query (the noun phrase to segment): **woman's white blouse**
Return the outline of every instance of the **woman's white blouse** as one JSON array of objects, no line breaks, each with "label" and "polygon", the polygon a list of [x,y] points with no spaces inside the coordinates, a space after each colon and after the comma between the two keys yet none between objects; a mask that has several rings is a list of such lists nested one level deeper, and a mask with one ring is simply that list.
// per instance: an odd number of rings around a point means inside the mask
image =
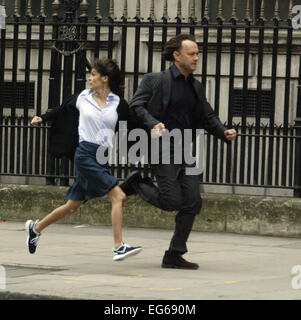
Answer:
[{"label": "woman's white blouse", "polygon": [[93,95],[94,91],[90,89],[86,89],[79,94],[76,104],[76,107],[79,111],[79,142],[85,141],[97,144],[104,147],[109,147],[113,148],[114,138],[115,132],[115,128],[118,118],[117,108],[120,102],[120,97],[115,94],[110,92],[106,100],[106,104],[104,107],[100,108],[95,100],[94,101]]}]

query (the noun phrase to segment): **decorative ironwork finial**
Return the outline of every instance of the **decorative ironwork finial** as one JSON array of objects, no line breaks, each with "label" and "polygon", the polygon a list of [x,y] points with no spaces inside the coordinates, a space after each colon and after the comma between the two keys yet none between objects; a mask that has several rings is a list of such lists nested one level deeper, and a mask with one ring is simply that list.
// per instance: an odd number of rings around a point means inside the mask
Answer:
[{"label": "decorative ironwork finial", "polygon": [[4,9],[5,17],[4,15],[5,19],[7,17],[6,12],[6,0],[2,0],[2,6]]},{"label": "decorative ironwork finial", "polygon": [[149,19],[150,21],[154,21],[156,20],[155,13],[155,9],[154,0],[151,0],[150,5],[150,12]]},{"label": "decorative ironwork finial", "polygon": [[237,15],[237,11],[236,0],[233,0],[232,5],[232,12],[231,16],[230,21],[235,20],[233,21],[238,21]]},{"label": "decorative ironwork finial", "polygon": [[163,16],[162,19],[167,20],[169,20],[170,19],[168,15],[168,1],[166,0],[164,0],[163,12]]},{"label": "decorative ironwork finial", "polygon": [[218,7],[218,11],[217,20],[221,22],[225,20],[223,16],[223,0],[219,0]]},{"label": "decorative ironwork finial", "polygon": [[41,0],[40,13],[39,17],[44,18],[46,17],[45,10],[45,0]]},{"label": "decorative ironwork finial", "polygon": [[261,1],[260,13],[259,20],[264,21],[266,21],[265,16],[265,4],[264,0]]},{"label": "decorative ironwork finial", "polygon": [[252,20],[250,10],[250,1],[252,0],[247,0],[246,6],[245,21],[247,22],[251,22]]},{"label": "decorative ironwork finial", "polygon": [[140,0],[136,0],[136,14],[135,19],[138,20],[142,20],[141,13],[141,4]]},{"label": "decorative ironwork finial", "polygon": [[209,11],[208,7],[209,8],[208,4],[208,0],[206,0],[205,3],[204,10],[204,14],[203,19],[204,19],[208,21],[209,21]]},{"label": "decorative ironwork finial", "polygon": [[127,20],[128,18],[128,4],[127,0],[124,0],[123,13],[122,18],[123,20]]},{"label": "decorative ironwork finial", "polygon": [[181,0],[178,0],[177,5],[177,14],[176,19],[178,20],[182,20],[182,7]]},{"label": "decorative ironwork finial", "polygon": [[96,0],[96,14],[95,19],[97,20],[101,20],[102,18],[100,8],[100,1],[102,0]]},{"label": "decorative ironwork finial", "polygon": [[190,21],[196,22],[195,21],[197,20],[196,16],[195,12],[196,14],[195,5],[195,0],[191,0],[189,8],[189,15]]},{"label": "decorative ironwork finial", "polygon": [[109,13],[109,17],[112,21],[113,20],[115,19],[114,12],[114,0],[110,0]]},{"label": "decorative ironwork finial", "polygon": [[281,20],[280,16],[279,1],[277,0],[275,0],[274,13],[273,21],[274,20],[279,21]]},{"label": "decorative ironwork finial", "polygon": [[58,13],[60,6],[61,5],[59,0],[54,0],[54,2],[52,4],[53,13],[52,16],[58,16]]},{"label": "decorative ironwork finial", "polygon": [[80,4],[80,9],[82,12],[83,13],[79,16],[81,17],[85,17],[89,16],[87,14],[87,12],[89,5],[87,1],[88,0],[82,0],[82,2]]},{"label": "decorative ironwork finial", "polygon": [[288,20],[289,23],[293,18],[292,10],[293,6],[293,0],[290,0],[289,5]]},{"label": "decorative ironwork finial", "polygon": [[15,0],[14,7],[14,12],[13,16],[16,18],[20,18],[19,5],[19,1],[17,0]]},{"label": "decorative ironwork finial", "polygon": [[28,0],[26,13],[26,17],[31,18],[33,17],[32,10],[32,6],[31,2],[33,1],[29,0]]}]

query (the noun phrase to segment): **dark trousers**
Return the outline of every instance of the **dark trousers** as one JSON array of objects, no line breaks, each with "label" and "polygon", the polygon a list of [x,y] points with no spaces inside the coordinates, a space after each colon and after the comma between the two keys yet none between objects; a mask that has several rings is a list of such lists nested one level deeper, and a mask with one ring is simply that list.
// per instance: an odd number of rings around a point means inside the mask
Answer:
[{"label": "dark trousers", "polygon": [[152,168],[158,184],[158,188],[154,185],[143,181],[136,183],[133,187],[141,198],[151,204],[163,210],[170,211],[178,211],[175,218],[175,230],[168,251],[172,254],[183,254],[187,252],[187,248],[186,243],[190,234],[196,214],[200,212],[202,205],[202,200],[200,196],[200,175],[185,175],[185,166],[173,164],[164,165],[156,165]]}]

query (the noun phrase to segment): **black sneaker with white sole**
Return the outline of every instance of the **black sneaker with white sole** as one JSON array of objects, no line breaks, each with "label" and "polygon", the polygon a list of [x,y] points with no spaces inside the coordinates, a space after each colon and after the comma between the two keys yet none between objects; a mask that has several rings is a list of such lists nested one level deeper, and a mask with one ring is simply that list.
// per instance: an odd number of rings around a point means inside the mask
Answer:
[{"label": "black sneaker with white sole", "polygon": [[25,228],[28,233],[27,241],[26,242],[30,253],[33,254],[35,253],[37,247],[37,243],[41,234],[42,233],[37,233],[34,229],[35,226],[39,220],[34,221],[32,220],[27,220],[26,225],[25,223]]},{"label": "black sneaker with white sole", "polygon": [[113,260],[115,261],[119,261],[123,260],[128,257],[131,256],[138,254],[142,249],[140,246],[132,247],[122,242],[121,246],[119,248],[115,249],[113,249]]}]

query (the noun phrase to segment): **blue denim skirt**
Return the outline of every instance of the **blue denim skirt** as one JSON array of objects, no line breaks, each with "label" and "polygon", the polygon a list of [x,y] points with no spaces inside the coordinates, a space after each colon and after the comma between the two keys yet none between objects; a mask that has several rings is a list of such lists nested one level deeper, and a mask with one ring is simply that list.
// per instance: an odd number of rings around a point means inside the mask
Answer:
[{"label": "blue denim skirt", "polygon": [[72,200],[82,200],[86,201],[97,197],[101,197],[108,193],[111,189],[118,185],[118,179],[111,175],[106,165],[101,165],[97,162],[96,157],[96,153],[99,145],[93,143],[85,142],[85,141],[80,143],[76,150],[74,157],[74,161],[77,177],[72,185],[68,190],[66,194],[66,198]]}]

